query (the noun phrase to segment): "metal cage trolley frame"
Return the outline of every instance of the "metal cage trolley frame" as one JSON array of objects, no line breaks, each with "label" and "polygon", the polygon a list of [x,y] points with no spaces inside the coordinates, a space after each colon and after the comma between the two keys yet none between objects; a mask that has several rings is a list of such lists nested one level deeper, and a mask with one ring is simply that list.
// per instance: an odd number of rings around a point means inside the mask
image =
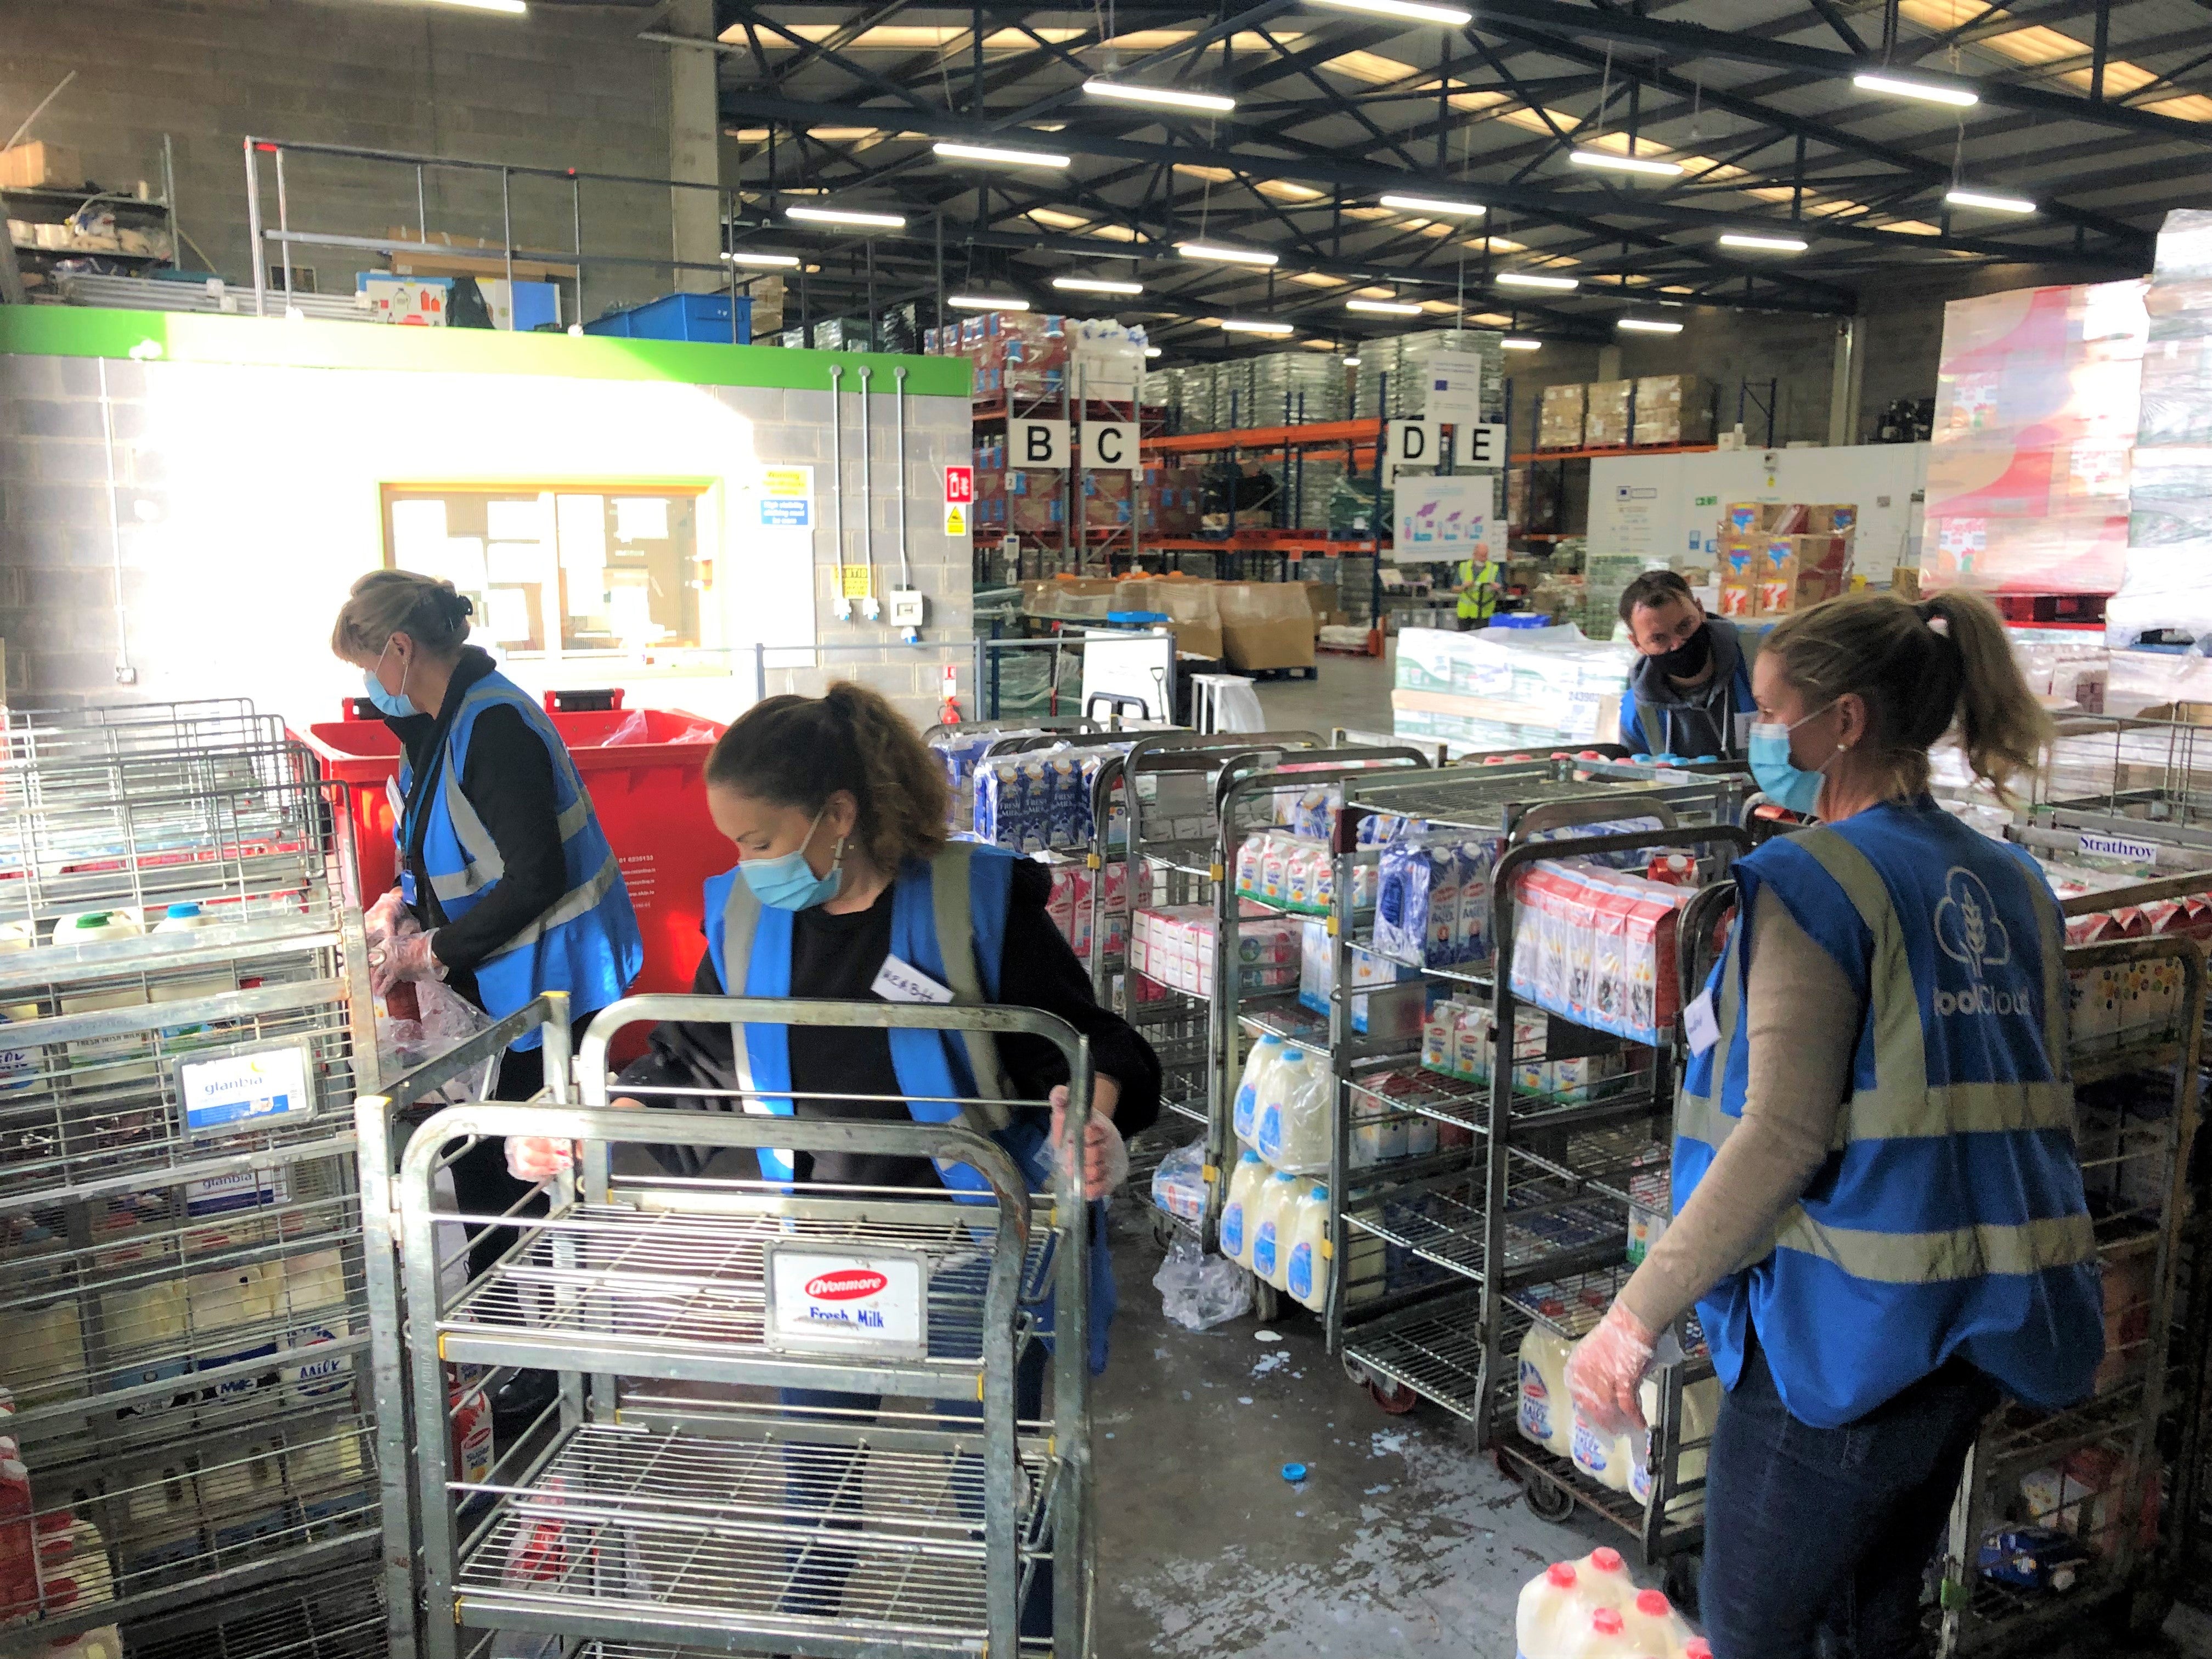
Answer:
[{"label": "metal cage trolley frame", "polygon": [[[652,995],[625,999],[598,1017],[578,1050],[580,1106],[469,1104],[442,1109],[414,1131],[396,1182],[416,1421],[435,1421],[447,1407],[441,1364],[524,1364],[558,1374],[558,1405],[483,1479],[458,1469],[445,1436],[422,1436],[416,1448],[428,1659],[456,1659],[466,1632],[503,1631],[592,1643],[781,1652],[830,1659],[1046,1650],[1018,1634],[1025,1594],[1051,1575],[1054,1654],[1082,1659],[1092,1621],[1094,1542],[1088,1425],[1086,1208],[1072,1166],[1038,1194],[998,1140],[963,1126],[766,1115],[757,1096],[734,1112],[730,1094],[635,1090],[661,1109],[609,1109],[608,1043],[627,1024],[665,1019],[731,1024],[800,1024],[1042,1036],[1061,1050],[1071,1072],[1066,1133],[1079,1145],[1091,1092],[1089,1045],[1061,1021],[1030,1010]],[[583,1142],[580,1168],[551,1185],[546,1214],[514,1218],[515,1243],[465,1285],[440,1274],[431,1180],[449,1141],[495,1133]],[[984,1184],[964,1192],[871,1188],[668,1172],[647,1148],[888,1152],[967,1165]],[[883,1415],[830,1407],[810,1396],[769,1407],[730,1384],[924,1400],[935,1413]],[[1048,1414],[1018,1414],[1017,1368],[1042,1331],[1045,1298],[1054,1301]]]}]

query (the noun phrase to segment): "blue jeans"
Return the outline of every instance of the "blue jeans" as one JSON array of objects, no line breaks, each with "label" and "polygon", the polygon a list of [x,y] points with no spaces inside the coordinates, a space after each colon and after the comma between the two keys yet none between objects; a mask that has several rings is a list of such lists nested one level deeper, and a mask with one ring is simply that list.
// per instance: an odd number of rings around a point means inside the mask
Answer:
[{"label": "blue jeans", "polygon": [[[866,1453],[836,1446],[793,1445],[783,1451],[787,1506],[796,1512],[829,1510],[820,1525],[826,1533],[860,1530]],[[821,1617],[836,1613],[857,1552],[824,1540],[787,1547],[790,1577],[781,1611]],[[1042,1343],[1030,1341],[1017,1361],[1016,1412],[1022,1420],[1035,1420],[1042,1415],[1044,1380],[1051,1356]],[[1054,1603],[1052,1565],[1040,1562],[1022,1608],[1019,1632],[1023,1637],[1052,1637]],[[881,1408],[881,1396],[786,1388],[778,1392],[785,1407],[872,1413]],[[984,1511],[982,1465],[963,1454],[952,1483],[959,1512],[981,1528]],[[983,1409],[981,1401],[950,1400],[935,1403],[938,1416],[981,1424]]]},{"label": "blue jeans", "polygon": [[1822,1632],[1844,1659],[1917,1659],[1923,1653],[1919,1606],[1924,1571],[1945,1530],[1960,1472],[1981,1419],[1997,1401],[1996,1389],[1969,1365],[1956,1360],[1844,1428],[1818,1429],[1789,1414],[1755,1337],[1749,1342],[1738,1385],[1725,1398],[1715,1428],[1707,1470],[1705,1550],[1700,1608],[1716,1659],[1812,1659]]}]

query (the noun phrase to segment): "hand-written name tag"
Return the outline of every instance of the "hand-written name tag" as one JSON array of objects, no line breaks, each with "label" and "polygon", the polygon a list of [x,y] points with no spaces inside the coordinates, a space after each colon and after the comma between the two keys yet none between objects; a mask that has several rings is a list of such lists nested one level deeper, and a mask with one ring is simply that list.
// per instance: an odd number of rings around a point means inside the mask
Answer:
[{"label": "hand-written name tag", "polygon": [[1683,1017],[1686,1038],[1692,1054],[1701,1055],[1712,1048],[1717,1041],[1720,1034],[1713,1008],[1711,992],[1708,989],[1703,992],[1684,1009]]},{"label": "hand-written name tag", "polygon": [[893,955],[886,957],[871,988],[875,995],[886,1001],[949,1005],[954,997],[952,990]]}]

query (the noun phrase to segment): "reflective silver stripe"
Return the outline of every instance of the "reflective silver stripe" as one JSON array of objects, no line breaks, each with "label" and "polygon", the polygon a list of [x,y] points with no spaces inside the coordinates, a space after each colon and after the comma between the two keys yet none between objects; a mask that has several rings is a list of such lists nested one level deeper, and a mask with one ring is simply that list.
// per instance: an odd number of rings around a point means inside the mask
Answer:
[{"label": "reflective silver stripe", "polygon": [[1838,883],[1869,932],[1874,944],[1867,969],[1875,1070],[1875,1089],[1855,1093],[1847,1104],[1841,1130],[1850,1139],[1868,1139],[1911,1130],[1901,1127],[1917,1120],[1914,1107],[1927,1096],[1926,1039],[1902,925],[1881,874],[1862,852],[1834,830],[1814,827],[1792,838]]},{"label": "reflective silver stripe", "polygon": [[545,933],[588,914],[610,893],[620,875],[618,864],[611,851],[597,872],[579,887],[572,890],[538,918],[520,931],[494,955],[494,958],[536,945]]},{"label": "reflective silver stripe", "polygon": [[[447,813],[465,861],[460,872],[430,877],[431,889],[442,903],[466,899],[503,878],[506,866],[490,835],[459,787],[457,768],[449,752],[441,761],[441,788]],[[608,893],[618,872],[611,854],[607,866],[565,895],[528,927],[517,934],[498,954],[535,943],[544,931],[587,913]],[[547,746],[553,764],[574,795],[573,804],[556,818],[565,860],[568,842],[591,823],[592,806],[572,763],[557,739]],[[479,688],[471,690],[464,703],[516,705],[509,698]]]},{"label": "reflective silver stripe", "polygon": [[1892,1284],[1934,1283],[1997,1274],[2026,1274],[2092,1261],[2095,1253],[2094,1224],[2087,1213],[2039,1220],[2021,1225],[1972,1225],[1943,1231],[1898,1233],[1826,1227],[1812,1220],[1802,1208],[1793,1208],[1777,1230],[1776,1247],[1820,1257],[1860,1279]]},{"label": "reflective silver stripe", "polygon": [[592,805],[587,793],[578,784],[577,797],[569,808],[557,815],[556,825],[562,840],[564,843],[582,830],[591,819]]}]

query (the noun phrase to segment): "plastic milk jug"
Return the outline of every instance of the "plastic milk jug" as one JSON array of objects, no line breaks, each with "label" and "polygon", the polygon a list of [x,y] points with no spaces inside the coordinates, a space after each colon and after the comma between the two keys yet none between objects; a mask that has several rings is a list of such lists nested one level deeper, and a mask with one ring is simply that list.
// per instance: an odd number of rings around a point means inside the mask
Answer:
[{"label": "plastic milk jug", "polygon": [[1626,1634],[1623,1613],[1613,1607],[1599,1607],[1589,1614],[1586,1624],[1558,1650],[1559,1659],[1642,1659],[1639,1652]]},{"label": "plastic milk jug", "polygon": [[[142,1033],[125,1034],[75,1041],[69,1044],[70,1065],[78,1069],[97,1069],[91,1084],[99,1086],[153,1075],[156,1068],[143,1058],[147,1045]],[[121,909],[83,913],[63,918],[56,926],[54,944],[71,947],[142,936],[143,931],[134,912]],[[118,988],[63,996],[59,1002],[63,1014],[88,1012],[143,1005],[147,999],[142,990]]]},{"label": "plastic milk jug", "polygon": [[[1676,1477],[1678,1485],[1701,1480],[1705,1475],[1708,1448],[1723,1395],[1717,1377],[1705,1377],[1687,1385],[1683,1390],[1680,1438],[1688,1447],[1679,1456]],[[1639,1502],[1649,1502],[1652,1484],[1647,1454],[1634,1460],[1630,1492]],[[1703,1512],[1702,1490],[1674,1497],[1668,1505],[1670,1517],[1689,1519]],[[1660,1407],[1657,1380],[1647,1377],[1639,1388],[1638,1399],[1647,1423],[1656,1425]]]},{"label": "plastic milk jug", "polygon": [[1516,1659],[1552,1659],[1559,1653],[1572,1621],[1587,1619],[1589,1611],[1577,1597],[1577,1571],[1572,1564],[1562,1562],[1553,1564],[1523,1587],[1519,1597],[1516,1613]]},{"label": "plastic milk jug", "polygon": [[1261,1188],[1270,1173],[1255,1152],[1247,1149],[1239,1157],[1230,1182],[1218,1227],[1219,1247],[1222,1255],[1249,1269],[1257,1222],[1257,1206]]},{"label": "plastic milk jug", "polygon": [[[137,1364],[127,1358],[114,1369],[116,1387],[131,1388],[188,1374],[191,1368],[185,1286],[173,1278],[109,1291],[103,1299],[110,1353],[137,1357]],[[140,1416],[167,1409],[188,1390],[180,1387],[174,1394],[145,1395],[118,1408],[118,1416]]]},{"label": "plastic milk jug", "polygon": [[[199,1000],[231,994],[238,988],[233,975],[218,971],[157,981],[149,988],[149,1000],[155,1004]],[[157,936],[196,932],[212,924],[197,903],[185,902],[169,905],[162,920],[151,931]],[[219,1027],[202,1020],[189,1024],[163,1028],[163,1038],[173,1046],[211,1042],[219,1039]]]},{"label": "plastic milk jug", "polygon": [[350,1364],[349,1358],[312,1352],[319,1345],[329,1344],[346,1336],[349,1330],[345,1310],[345,1283],[341,1253],[334,1249],[310,1253],[283,1264],[287,1329],[286,1347],[293,1352],[282,1370],[287,1392],[291,1397],[308,1399],[343,1393],[349,1381]]},{"label": "plastic milk jug", "polygon": [[1300,1197],[1291,1216],[1289,1254],[1285,1274],[1285,1290],[1296,1300],[1317,1312],[1322,1309],[1327,1297],[1329,1193],[1325,1184],[1310,1183]]},{"label": "plastic milk jug", "polygon": [[[1303,1173],[1324,1170],[1329,1165],[1331,1133],[1330,1108],[1334,1096],[1334,1075],[1325,1057],[1304,1050],[1286,1050],[1285,1061],[1276,1069],[1275,1084],[1261,1096],[1255,1143],[1262,1158],[1279,1169]],[[1304,1061],[1294,1073],[1289,1056],[1295,1052]]]},{"label": "plastic milk jug", "polygon": [[1621,1553],[1608,1547],[1600,1547],[1575,1564],[1579,1577],[1578,1582],[1591,1607],[1626,1607],[1638,1592]]},{"label": "plastic milk jug", "polygon": [[1248,1145],[1255,1143],[1259,1094],[1284,1054],[1286,1046],[1282,1037],[1272,1032],[1261,1036],[1249,1053],[1234,1102],[1232,1115],[1232,1128],[1236,1137]]},{"label": "plastic milk jug", "polygon": [[1576,1467],[1589,1477],[1615,1491],[1628,1492],[1637,1454],[1630,1435],[1613,1435],[1598,1431],[1577,1413],[1572,1424],[1571,1456]]},{"label": "plastic milk jug", "polygon": [[1637,1655],[1668,1656],[1678,1654],[1692,1633],[1686,1621],[1674,1610],[1664,1594],[1654,1589],[1639,1591],[1620,1613],[1628,1640],[1628,1650]]},{"label": "plastic milk jug", "polygon": [[1308,1050],[1285,1044],[1278,1059],[1265,1075],[1256,1097],[1250,1135],[1246,1141],[1273,1164],[1279,1158],[1269,1155],[1263,1128],[1272,1119],[1277,1125],[1278,1141],[1291,1097],[1302,1090],[1313,1073],[1316,1060]]},{"label": "plastic milk jug", "polygon": [[[278,1352],[276,1339],[267,1328],[276,1321],[283,1310],[283,1278],[281,1267],[246,1264],[193,1276],[185,1281],[197,1370],[206,1370]],[[215,1395],[228,1398],[250,1393],[259,1386],[259,1376],[250,1371],[233,1375],[214,1386]]]},{"label": "plastic milk jug", "polygon": [[1279,1171],[1269,1176],[1256,1206],[1257,1218],[1250,1263],[1251,1271],[1277,1289],[1285,1289],[1291,1215],[1305,1184],[1295,1175]]},{"label": "plastic milk jug", "polygon": [[1517,1425],[1522,1437],[1563,1457],[1571,1455],[1574,1413],[1566,1388],[1565,1368],[1572,1344],[1554,1332],[1536,1325],[1523,1338],[1518,1355],[1519,1388]]}]

